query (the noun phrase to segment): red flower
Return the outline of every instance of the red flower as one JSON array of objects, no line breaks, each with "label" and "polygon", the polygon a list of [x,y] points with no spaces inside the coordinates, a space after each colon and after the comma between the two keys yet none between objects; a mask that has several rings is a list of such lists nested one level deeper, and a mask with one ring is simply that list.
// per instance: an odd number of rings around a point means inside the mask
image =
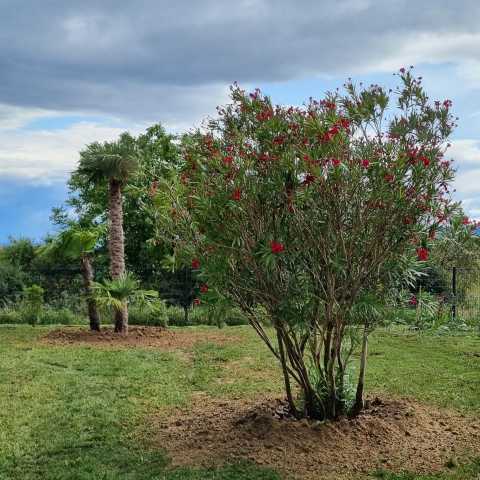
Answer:
[{"label": "red flower", "polygon": [[393,182],[394,178],[395,177],[391,174],[386,174],[385,173],[384,178],[387,182]]},{"label": "red flower", "polygon": [[419,247],[416,251],[418,260],[423,261],[427,261],[429,256],[429,253],[427,248],[423,247]]},{"label": "red flower", "polygon": [[337,105],[333,102],[328,101],[324,100],[321,100],[320,103],[323,106],[327,109],[330,110],[335,110],[336,106]]},{"label": "red flower", "polygon": [[316,176],[315,176],[311,174],[307,174],[304,179],[303,181],[303,185],[307,186],[314,182],[316,180]]},{"label": "red flower", "polygon": [[323,143],[327,143],[331,141],[333,137],[329,132],[327,132],[320,137],[320,141]]},{"label": "red flower", "polygon": [[193,304],[196,306],[200,305],[201,302],[200,299],[196,298],[193,300]]},{"label": "red flower", "polygon": [[368,168],[370,164],[370,163],[368,159],[363,159],[361,162],[361,164],[364,168]]},{"label": "red flower", "polygon": [[149,194],[151,195],[149,196],[154,196],[156,194],[158,187],[158,182],[159,181],[155,180],[151,183]]},{"label": "red flower", "polygon": [[241,189],[237,188],[238,189],[235,189],[233,193],[231,198],[235,201],[240,201],[241,199]]},{"label": "red flower", "polygon": [[279,242],[275,241],[271,241],[270,244],[271,251],[273,254],[277,254],[283,252],[285,248],[283,244]]},{"label": "red flower", "polygon": [[471,223],[469,218],[467,217],[463,217],[462,222],[463,225],[469,225]]},{"label": "red flower", "polygon": [[199,259],[195,258],[194,258],[191,263],[192,270],[193,269],[199,269],[200,267],[200,263]]},{"label": "red flower", "polygon": [[340,165],[341,163],[340,159],[334,158],[332,159],[332,163],[335,167]]},{"label": "red flower", "polygon": [[417,305],[418,301],[415,295],[412,295],[409,301],[409,303],[410,305],[415,306]]},{"label": "red flower", "polygon": [[345,129],[348,129],[350,125],[350,121],[348,119],[344,118],[343,117],[340,121],[340,125]]},{"label": "red flower", "polygon": [[421,156],[420,159],[423,163],[425,167],[428,167],[430,164],[430,160],[429,158],[425,156]]},{"label": "red flower", "polygon": [[333,136],[339,133],[339,127],[336,125],[335,125],[329,129],[328,132],[331,136]]},{"label": "red flower", "polygon": [[223,159],[223,163],[226,165],[231,165],[233,161],[233,157],[231,156],[225,156]]},{"label": "red flower", "polygon": [[208,291],[208,285],[206,284],[202,284],[200,287],[200,292],[203,293],[207,293]]}]

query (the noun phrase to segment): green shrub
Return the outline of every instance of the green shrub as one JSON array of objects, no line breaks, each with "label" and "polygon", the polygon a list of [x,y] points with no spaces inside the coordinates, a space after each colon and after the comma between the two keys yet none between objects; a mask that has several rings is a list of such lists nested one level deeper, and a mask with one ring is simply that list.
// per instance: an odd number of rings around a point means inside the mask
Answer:
[{"label": "green shrub", "polygon": [[0,324],[17,324],[24,323],[22,316],[19,310],[9,305],[8,305],[0,309]]},{"label": "green shrub", "polygon": [[191,318],[192,308],[188,312],[188,321],[185,321],[185,313],[183,308],[176,306],[172,306],[167,309],[166,314],[167,312],[168,325],[173,326],[187,326],[192,325]]},{"label": "green shrub", "polygon": [[129,308],[129,324],[134,325],[157,326],[165,327],[168,322],[167,308],[164,302],[160,300],[156,300],[147,305],[131,305]]},{"label": "green shrub", "polygon": [[25,287],[23,290],[23,298],[21,308],[22,315],[25,320],[23,323],[28,323],[32,325],[32,326],[38,324],[42,313],[44,301],[44,289],[38,285],[34,284],[29,287]]},{"label": "green shrub", "polygon": [[39,317],[39,324],[44,325],[52,325],[56,324],[67,325],[73,325],[81,323],[86,323],[85,317],[79,316],[74,313],[68,309],[64,308],[61,309],[45,308],[41,313]]}]

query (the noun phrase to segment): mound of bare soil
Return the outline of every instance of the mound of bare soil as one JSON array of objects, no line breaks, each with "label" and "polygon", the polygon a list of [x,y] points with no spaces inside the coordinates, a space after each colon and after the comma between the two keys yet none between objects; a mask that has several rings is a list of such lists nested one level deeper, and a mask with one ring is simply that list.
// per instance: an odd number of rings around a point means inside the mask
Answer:
[{"label": "mound of bare soil", "polygon": [[198,342],[209,342],[220,344],[237,341],[238,339],[230,335],[226,336],[220,332],[210,331],[191,331],[187,329],[180,331],[174,331],[160,327],[130,326],[129,328],[128,335],[122,335],[114,332],[110,327],[104,328],[99,332],[93,332],[85,328],[69,327],[53,330],[43,337],[42,341],[49,344],[63,345],[82,344],[109,347],[114,347],[118,346],[127,347],[156,347],[165,350],[170,350],[182,348],[189,348]]},{"label": "mound of bare soil", "polygon": [[197,465],[210,466],[244,458],[265,466],[269,466],[297,479],[343,479],[358,478],[359,474],[382,468],[398,471],[405,470],[421,473],[430,473],[446,469],[445,463],[453,458],[466,460],[480,453],[480,419],[473,420],[458,413],[442,410],[405,400],[383,402],[377,399],[357,418],[328,423],[301,421],[285,418],[280,413],[283,409],[282,402],[270,399],[260,401],[214,400],[203,394],[189,411],[178,411],[171,416],[162,415],[153,420],[156,433],[154,441],[156,445],[167,450],[174,466]]}]

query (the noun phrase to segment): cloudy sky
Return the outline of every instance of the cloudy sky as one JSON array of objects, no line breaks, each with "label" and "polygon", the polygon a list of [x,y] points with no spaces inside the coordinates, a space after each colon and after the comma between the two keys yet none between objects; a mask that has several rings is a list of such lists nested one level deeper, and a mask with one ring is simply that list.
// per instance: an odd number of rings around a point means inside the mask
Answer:
[{"label": "cloudy sky", "polygon": [[51,207],[62,203],[66,196],[65,181],[78,159],[78,150],[91,141],[112,139],[125,129],[137,133],[153,122],[161,122],[169,130],[178,132],[197,124],[226,99],[228,85],[235,81],[248,88],[259,87],[272,96],[275,102],[301,104],[308,96],[320,97],[326,91],[342,85],[347,77],[389,86],[395,83],[392,73],[402,66],[414,65],[432,99],[452,98],[455,112],[460,118],[450,153],[457,165],[456,195],[469,215],[480,218],[480,0],[234,0],[138,0],[134,1],[118,0],[0,0],[0,243],[12,235],[39,238],[52,229],[48,219]]}]

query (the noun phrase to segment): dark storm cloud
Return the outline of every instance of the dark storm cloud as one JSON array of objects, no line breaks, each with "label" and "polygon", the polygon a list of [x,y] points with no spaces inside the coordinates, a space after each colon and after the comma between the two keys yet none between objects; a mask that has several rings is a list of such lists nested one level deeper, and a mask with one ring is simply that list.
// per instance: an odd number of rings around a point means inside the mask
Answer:
[{"label": "dark storm cloud", "polygon": [[[220,97],[224,85],[235,80],[242,82],[260,82],[284,80],[312,74],[348,74],[384,63],[407,43],[412,44],[420,34],[434,34],[436,38],[479,34],[480,0],[425,0],[420,2],[409,0],[335,0],[327,1],[239,0],[235,1],[217,0],[188,1],[154,0],[133,1],[111,0],[98,1],[0,0],[0,103],[63,110],[78,109],[147,118],[155,117],[159,109],[174,119],[174,112],[189,114]],[[479,60],[480,50],[467,43],[454,53],[467,60]]]}]

